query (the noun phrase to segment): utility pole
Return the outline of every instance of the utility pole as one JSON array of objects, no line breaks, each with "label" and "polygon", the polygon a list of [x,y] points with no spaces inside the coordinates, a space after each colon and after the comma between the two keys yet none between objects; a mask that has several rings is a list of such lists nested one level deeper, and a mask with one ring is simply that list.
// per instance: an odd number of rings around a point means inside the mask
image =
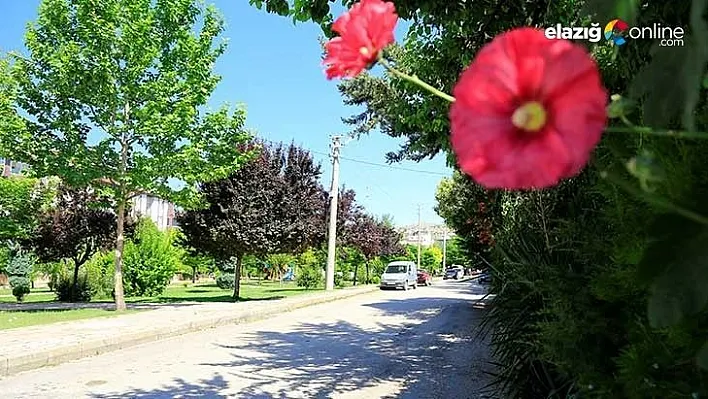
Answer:
[{"label": "utility pole", "polygon": [[444,273],[446,269],[446,250],[447,232],[447,228],[445,225],[443,228],[443,251],[442,268],[442,272]]},{"label": "utility pole", "polygon": [[330,196],[331,201],[330,206],[328,242],[328,251],[326,271],[325,282],[325,289],[329,291],[334,289],[335,260],[336,258],[336,240],[337,218],[337,212],[339,188],[338,182],[339,174],[339,154],[341,146],[341,136],[332,136],[331,150],[332,164],[332,178]]},{"label": "utility pole", "polygon": [[421,218],[421,204],[418,204],[418,232],[417,236],[418,240],[417,245],[417,265],[418,269],[420,269],[421,257],[421,240],[422,236],[421,235],[422,231]]}]

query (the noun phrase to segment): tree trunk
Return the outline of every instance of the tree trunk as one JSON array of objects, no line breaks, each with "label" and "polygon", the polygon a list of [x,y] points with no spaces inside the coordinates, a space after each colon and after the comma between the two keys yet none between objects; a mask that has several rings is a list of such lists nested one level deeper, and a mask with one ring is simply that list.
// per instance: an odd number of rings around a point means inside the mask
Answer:
[{"label": "tree trunk", "polygon": [[117,235],[115,253],[115,268],[114,281],[115,301],[116,311],[124,311],[126,308],[124,293],[122,268],[123,262],[124,236],[125,208],[125,200],[120,198],[117,213]]},{"label": "tree trunk", "polygon": [[236,257],[235,273],[234,280],[234,289],[233,298],[236,302],[240,300],[240,282],[242,270],[242,260],[243,256],[239,253]]},{"label": "tree trunk", "polygon": [[368,260],[365,261],[366,273],[366,279],[365,284],[370,284],[370,279],[369,270],[370,272],[369,264]]},{"label": "tree trunk", "polygon": [[195,265],[193,268],[192,279],[192,280],[193,285],[196,281],[197,268]]},{"label": "tree trunk", "polygon": [[354,274],[353,285],[355,286],[357,285],[358,273],[358,262],[355,266],[354,270]]},{"label": "tree trunk", "polygon": [[76,296],[78,292],[78,276],[80,265],[80,264],[75,258],[74,263],[74,268],[73,281],[70,294],[70,302],[75,302],[76,300]]}]

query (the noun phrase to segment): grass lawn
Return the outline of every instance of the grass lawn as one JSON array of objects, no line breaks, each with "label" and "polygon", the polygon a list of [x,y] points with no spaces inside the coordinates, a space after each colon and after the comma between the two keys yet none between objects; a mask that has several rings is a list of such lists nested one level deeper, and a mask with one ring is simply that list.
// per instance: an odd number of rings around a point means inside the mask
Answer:
[{"label": "grass lawn", "polygon": [[[44,310],[22,311],[0,311],[0,330],[61,322],[101,317],[111,317],[119,315],[115,311],[98,309],[75,309],[73,310]],[[120,315],[135,313],[135,310],[128,310]]]},{"label": "grass lawn", "polygon": [[[195,302],[228,302],[232,301],[233,289],[223,290],[219,288],[214,284],[198,284],[192,285],[191,282],[188,286],[178,285],[172,285],[168,287],[162,295],[155,297],[144,297],[126,298],[126,302],[131,303],[158,302],[156,303],[171,303],[192,301]],[[320,290],[306,290],[302,287],[298,287],[292,282],[276,282],[264,281],[260,284],[253,281],[242,281],[240,289],[241,301],[266,300],[275,300],[306,293],[316,292]]]},{"label": "grass lawn", "polygon": [[[227,302],[231,301],[233,290],[222,290],[214,284],[194,284],[188,283],[188,285],[169,285],[161,295],[153,297],[134,297],[126,298],[127,303],[144,303],[148,302],[159,303],[170,303],[191,301],[198,302]],[[280,299],[291,296],[311,292],[316,292],[322,289],[307,290],[297,286],[292,282],[278,282],[264,281],[260,284],[253,281],[241,282],[241,301],[258,300],[267,300]],[[55,294],[45,288],[34,290],[24,298],[24,303],[46,303],[55,301]],[[16,299],[11,294],[10,289],[0,289],[0,303],[16,303]],[[112,302],[112,298],[96,298],[91,302]]]},{"label": "grass lawn", "polygon": [[[118,315],[111,310],[91,309],[32,310],[25,310],[0,311],[0,330],[14,328],[99,317],[106,317]],[[214,284],[193,284],[185,285],[170,285],[163,294],[155,297],[136,297],[126,298],[127,303],[174,303],[191,301],[192,302],[231,302],[233,290],[222,290]],[[306,290],[290,282],[281,283],[277,282],[241,282],[241,301],[274,300],[300,294],[317,292],[321,290]],[[47,289],[37,289],[25,297],[24,303],[48,303],[55,302],[55,295]],[[17,303],[9,289],[1,289],[0,294],[0,303]],[[110,298],[93,300],[92,302],[113,302]],[[134,313],[135,309],[127,312]]]}]

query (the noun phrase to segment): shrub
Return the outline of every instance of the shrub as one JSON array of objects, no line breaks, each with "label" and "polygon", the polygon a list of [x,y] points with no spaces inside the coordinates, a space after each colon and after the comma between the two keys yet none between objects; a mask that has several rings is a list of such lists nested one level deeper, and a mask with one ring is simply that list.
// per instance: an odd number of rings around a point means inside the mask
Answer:
[{"label": "shrub", "polygon": [[114,288],[114,254],[111,250],[110,252],[96,253],[83,267],[91,292],[92,298],[110,298]]},{"label": "shrub", "polygon": [[298,287],[303,287],[306,289],[313,289],[317,287],[322,284],[323,278],[322,273],[320,268],[316,267],[308,266],[310,267],[302,267],[297,275],[295,279]]},{"label": "shrub", "polygon": [[220,288],[225,290],[228,289],[234,289],[235,285],[235,275],[231,274],[222,273],[217,276],[215,282],[216,280],[216,285]]},{"label": "shrub", "polygon": [[340,288],[344,286],[345,280],[343,275],[340,271],[340,273],[335,273],[334,278],[334,282],[335,286],[340,287]]},{"label": "shrub", "polygon": [[31,282],[30,277],[34,264],[34,259],[31,255],[20,250],[16,249],[10,257],[6,268],[6,272],[9,277],[9,282],[12,289],[12,293],[16,298],[18,302],[22,302],[25,296],[30,293]]},{"label": "shrub", "polygon": [[72,273],[61,273],[58,277],[54,285],[54,289],[56,294],[57,300],[64,302],[89,302],[92,297],[92,290],[88,279],[85,273],[80,273],[78,277],[76,290],[73,289],[73,277]]},{"label": "shrub", "polygon": [[161,294],[179,269],[183,267],[182,260],[184,253],[183,249],[175,245],[175,237],[177,233],[173,231],[161,232],[150,219],[142,219],[139,224],[134,241],[128,241],[125,246],[123,267],[125,291],[126,296],[155,296]]}]

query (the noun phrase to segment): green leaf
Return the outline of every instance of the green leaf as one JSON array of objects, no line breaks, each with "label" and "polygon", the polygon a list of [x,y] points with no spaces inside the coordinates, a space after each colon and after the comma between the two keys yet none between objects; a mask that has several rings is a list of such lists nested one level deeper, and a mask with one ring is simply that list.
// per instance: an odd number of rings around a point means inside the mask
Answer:
[{"label": "green leaf", "polygon": [[593,20],[602,24],[610,21],[614,19],[620,19],[630,24],[635,22],[638,12],[639,0],[588,0],[581,10],[581,16],[590,16]]},{"label": "green leaf", "polygon": [[704,88],[708,89],[708,73],[707,73],[704,78],[702,84]]},{"label": "green leaf", "polygon": [[631,93],[634,98],[645,98],[644,107],[645,124],[652,126],[663,127],[669,126],[680,119],[684,127],[688,130],[694,130],[694,110],[700,98],[700,87],[708,60],[708,49],[705,44],[708,39],[708,26],[701,16],[706,7],[708,0],[693,0],[691,14],[691,34],[685,37],[683,46],[677,47],[662,47],[657,42],[652,50],[652,61],[635,76],[631,86]]},{"label": "green leaf", "polygon": [[708,370],[708,342],[706,342],[700,350],[697,355],[696,361],[698,366],[704,370]]},{"label": "green leaf", "polygon": [[686,316],[701,311],[708,302],[708,227],[700,226],[684,220],[682,229],[678,224],[678,220],[673,220],[669,217],[664,217],[661,225],[666,229],[661,237],[656,238],[646,251],[642,260],[639,265],[640,275],[644,279],[660,272],[651,287],[648,305],[648,317],[652,327],[661,328],[676,324]]},{"label": "green leaf", "polygon": [[703,229],[701,225],[688,221],[684,217],[673,214],[666,214],[658,217],[649,228],[649,240],[651,244],[645,249],[643,257],[637,265],[637,276],[640,283],[645,284],[650,284],[662,274],[666,272],[672,262],[674,262],[676,257],[676,252],[680,250],[682,243],[699,233]]}]

